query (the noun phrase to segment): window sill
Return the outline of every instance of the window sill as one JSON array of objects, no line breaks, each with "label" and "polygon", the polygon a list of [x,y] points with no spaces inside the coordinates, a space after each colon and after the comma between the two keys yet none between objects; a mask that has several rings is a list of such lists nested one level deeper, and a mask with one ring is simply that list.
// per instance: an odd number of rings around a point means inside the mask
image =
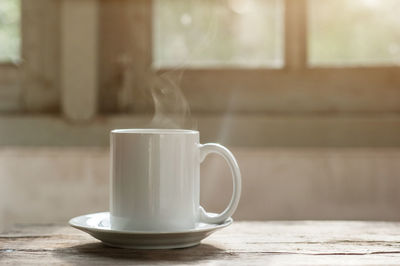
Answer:
[{"label": "window sill", "polygon": [[[201,133],[201,142],[218,142],[228,146],[243,147],[400,147],[400,114],[360,114],[356,115],[344,114],[338,115],[328,114],[287,115],[239,114],[228,114],[222,115],[204,114],[193,116]],[[100,116],[88,123],[72,123],[59,116],[43,115],[1,115],[0,122],[3,126],[0,132],[0,146],[81,146],[104,147],[109,145],[109,130],[116,128],[132,128],[149,127],[151,123],[151,116],[139,115],[126,115]]]}]

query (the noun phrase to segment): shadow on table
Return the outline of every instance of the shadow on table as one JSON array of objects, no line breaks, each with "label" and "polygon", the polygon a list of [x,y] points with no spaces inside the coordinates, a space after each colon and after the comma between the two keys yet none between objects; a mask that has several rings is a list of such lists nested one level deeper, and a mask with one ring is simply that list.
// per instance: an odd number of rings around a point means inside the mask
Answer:
[{"label": "shadow on table", "polygon": [[218,260],[235,257],[235,255],[224,250],[208,244],[201,244],[197,246],[188,248],[165,250],[140,250],[116,248],[108,247],[101,243],[90,243],[88,244],[78,245],[66,248],[60,248],[55,251],[55,255],[58,259],[63,260],[67,263],[76,263],[78,264],[86,262],[95,263],[93,262],[105,263],[110,262],[114,263],[117,261],[126,262],[130,261],[143,262],[152,262],[152,263],[165,261],[166,262],[181,262],[185,263],[208,260]]}]

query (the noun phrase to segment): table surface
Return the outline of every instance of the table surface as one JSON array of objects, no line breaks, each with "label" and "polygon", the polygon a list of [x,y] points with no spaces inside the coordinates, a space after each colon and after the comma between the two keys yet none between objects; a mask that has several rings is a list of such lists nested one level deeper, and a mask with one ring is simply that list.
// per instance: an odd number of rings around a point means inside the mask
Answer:
[{"label": "table surface", "polygon": [[8,232],[0,235],[0,264],[61,264],[65,265],[72,264],[122,265],[126,264],[187,265],[333,265],[400,265],[400,223],[394,222],[322,221],[305,221],[283,222],[236,222],[231,226],[213,234],[196,247],[170,250],[135,250],[112,248],[105,246],[89,235],[65,225],[17,225]]}]

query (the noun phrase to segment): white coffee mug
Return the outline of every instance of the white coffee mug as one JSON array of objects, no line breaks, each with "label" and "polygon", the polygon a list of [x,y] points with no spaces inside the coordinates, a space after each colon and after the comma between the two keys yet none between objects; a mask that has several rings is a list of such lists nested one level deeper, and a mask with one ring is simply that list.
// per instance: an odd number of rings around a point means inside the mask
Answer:
[{"label": "white coffee mug", "polygon": [[[199,132],[191,130],[163,129],[119,129],[111,131],[111,175],[110,216],[111,228],[116,230],[137,231],[152,231],[163,232],[185,230],[195,228],[197,222],[214,223],[222,223],[234,213],[239,202],[241,190],[241,174],[237,163],[231,152],[221,145],[212,143],[203,145],[199,144]],[[199,204],[200,194],[200,164],[209,153],[216,153],[224,157],[230,167],[233,177],[233,193],[232,198],[228,206],[222,213],[215,216],[207,213]]]}]

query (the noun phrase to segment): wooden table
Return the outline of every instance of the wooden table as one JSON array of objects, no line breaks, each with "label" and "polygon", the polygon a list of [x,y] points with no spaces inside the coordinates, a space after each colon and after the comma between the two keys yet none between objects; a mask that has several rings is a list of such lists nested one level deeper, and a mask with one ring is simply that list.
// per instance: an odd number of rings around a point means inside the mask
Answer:
[{"label": "wooden table", "polygon": [[400,223],[388,222],[357,222],[299,221],[297,222],[236,222],[231,226],[212,235],[199,246],[185,249],[165,250],[134,250],[111,248],[105,246],[98,241],[86,234],[68,226],[50,225],[18,225],[7,233],[0,235],[0,264],[35,264],[46,265],[50,264],[115,265],[123,264],[190,265],[317,265],[386,265],[390,264],[400,265]]}]

